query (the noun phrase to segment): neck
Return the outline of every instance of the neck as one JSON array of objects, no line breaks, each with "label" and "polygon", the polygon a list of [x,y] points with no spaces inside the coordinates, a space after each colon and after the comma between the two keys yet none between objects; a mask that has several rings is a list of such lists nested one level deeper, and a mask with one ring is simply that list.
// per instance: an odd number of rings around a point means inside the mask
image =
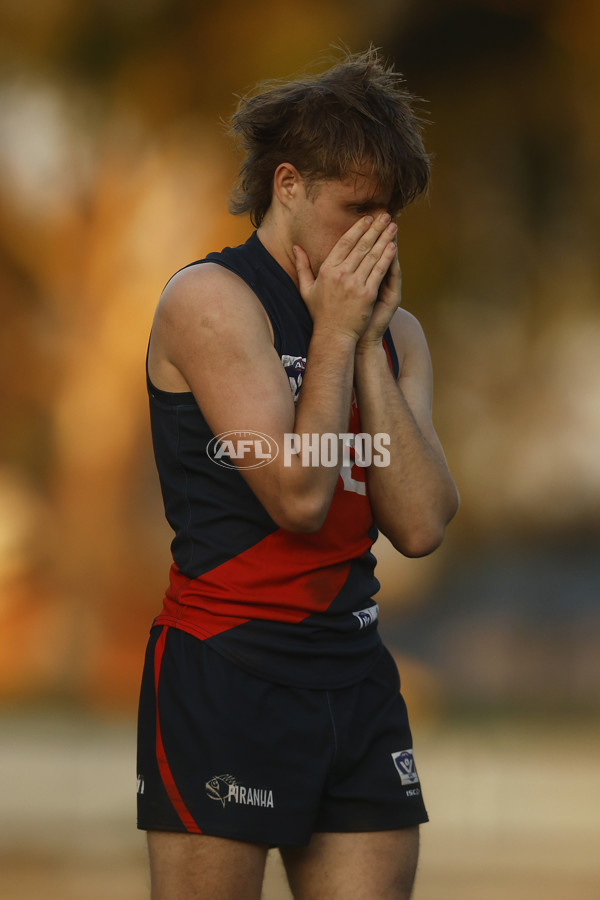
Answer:
[{"label": "neck", "polygon": [[270,209],[257,230],[257,235],[263,246],[287,273],[298,287],[298,279],[293,251],[292,249],[293,243],[283,224],[276,221],[276,217]]}]

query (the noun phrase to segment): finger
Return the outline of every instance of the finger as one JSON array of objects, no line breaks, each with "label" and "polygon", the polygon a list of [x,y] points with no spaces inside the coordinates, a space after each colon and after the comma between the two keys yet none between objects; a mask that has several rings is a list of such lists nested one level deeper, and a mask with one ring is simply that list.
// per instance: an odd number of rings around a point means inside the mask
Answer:
[{"label": "finger", "polygon": [[350,271],[356,271],[362,264],[365,258],[369,257],[367,272],[371,269],[379,257],[388,240],[395,235],[398,226],[390,220],[389,214],[383,213],[373,222],[368,230],[357,242],[347,257],[347,264]]},{"label": "finger", "polygon": [[315,279],[308,256],[302,247],[295,245],[293,248],[295,263],[299,286],[299,291],[302,297],[311,289],[315,281]]},{"label": "finger", "polygon": [[389,268],[383,283],[392,290],[396,290],[400,291],[401,287],[401,270],[397,254],[396,254]]},{"label": "finger", "polygon": [[[390,242],[393,242],[395,247],[395,238],[397,230],[397,225],[391,221],[380,235],[367,253],[362,256],[356,270],[357,272],[366,282],[369,277],[371,272],[386,251]],[[388,259],[385,272],[392,260]]]},{"label": "finger", "polygon": [[378,291],[380,285],[392,265],[395,258],[397,258],[397,248],[394,241],[388,241],[383,251],[377,260],[371,268],[365,281],[366,287],[373,290]]},{"label": "finger", "polygon": [[[360,219],[351,226],[338,240],[332,249],[327,260],[333,265],[338,265],[347,260],[352,251],[356,248],[358,243],[364,238],[371,227],[373,223],[373,217],[367,216]],[[365,250],[365,254],[370,249],[374,241],[373,239],[366,238],[364,242]]]},{"label": "finger", "polygon": [[402,276],[401,269],[397,253],[396,254],[388,271],[387,278],[387,283],[389,290],[397,295],[398,299],[398,305],[401,305],[401,298]]}]

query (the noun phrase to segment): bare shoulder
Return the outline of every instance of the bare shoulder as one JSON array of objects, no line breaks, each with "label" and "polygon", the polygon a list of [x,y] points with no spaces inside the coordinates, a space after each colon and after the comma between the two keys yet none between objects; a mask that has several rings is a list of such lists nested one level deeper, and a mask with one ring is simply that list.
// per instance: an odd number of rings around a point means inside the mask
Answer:
[{"label": "bare shoulder", "polygon": [[250,351],[256,354],[273,347],[273,334],[271,324],[264,308],[253,291],[239,276],[222,266],[211,263],[202,263],[181,270],[169,281],[160,298],[154,319],[148,359],[148,368],[151,379],[155,386],[168,391],[184,391],[192,389],[198,376],[222,365],[222,356],[239,357]]},{"label": "bare shoulder", "polygon": [[412,314],[403,308],[398,308],[393,317],[390,324],[390,330],[398,358],[401,375],[406,375],[409,370],[413,371],[417,368],[429,370],[431,363],[428,345],[424,331],[418,319]]},{"label": "bare shoulder", "polygon": [[209,330],[238,329],[257,317],[262,323],[268,323],[266,312],[252,289],[235,273],[217,263],[203,263],[184,268],[174,275],[163,290],[157,309],[155,323],[178,329]]},{"label": "bare shoulder", "polygon": [[396,311],[390,323],[390,329],[394,343],[397,349],[407,346],[414,342],[417,344],[427,344],[423,329],[418,319],[406,309],[399,307]]}]

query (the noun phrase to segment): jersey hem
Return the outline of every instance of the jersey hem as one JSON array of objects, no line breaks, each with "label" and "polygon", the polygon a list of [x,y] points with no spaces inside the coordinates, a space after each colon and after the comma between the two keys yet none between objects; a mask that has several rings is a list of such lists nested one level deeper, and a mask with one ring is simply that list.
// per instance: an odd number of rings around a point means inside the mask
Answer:
[{"label": "jersey hem", "polygon": [[[310,690],[333,690],[352,686],[366,677],[373,668],[377,665],[384,650],[384,644],[377,632],[377,643],[367,651],[364,665],[359,668],[353,668],[352,675],[348,678],[340,680],[323,679],[306,681],[300,678],[285,678],[259,666],[254,666],[233,653],[229,652],[209,635],[202,635],[201,631],[186,621],[178,620],[171,616],[160,615],[153,621],[153,626],[166,626],[175,628],[207,643],[208,647],[237,668],[261,680],[286,687]],[[306,657],[306,666],[314,665],[314,658]],[[345,665],[341,660],[340,666]]]}]

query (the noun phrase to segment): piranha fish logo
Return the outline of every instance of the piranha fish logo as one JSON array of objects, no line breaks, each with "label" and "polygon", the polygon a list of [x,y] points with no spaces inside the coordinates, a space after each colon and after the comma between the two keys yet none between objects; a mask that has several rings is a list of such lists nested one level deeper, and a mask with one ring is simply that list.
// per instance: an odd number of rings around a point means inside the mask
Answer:
[{"label": "piranha fish logo", "polygon": [[230,787],[237,784],[236,780],[232,775],[224,774],[213,778],[205,784],[207,795],[211,799],[220,801],[224,808],[230,793]]}]

